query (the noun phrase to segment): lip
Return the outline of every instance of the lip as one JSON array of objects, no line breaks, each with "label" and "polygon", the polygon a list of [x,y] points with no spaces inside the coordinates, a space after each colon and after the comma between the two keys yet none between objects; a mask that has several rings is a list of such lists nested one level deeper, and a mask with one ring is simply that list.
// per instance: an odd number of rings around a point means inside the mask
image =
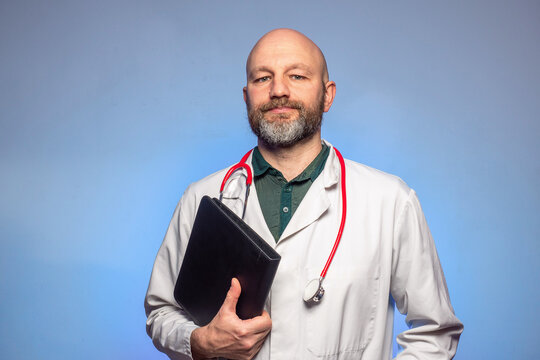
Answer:
[{"label": "lip", "polygon": [[283,113],[288,112],[294,110],[293,108],[289,107],[275,107],[277,108],[270,109],[269,112],[274,113]]}]

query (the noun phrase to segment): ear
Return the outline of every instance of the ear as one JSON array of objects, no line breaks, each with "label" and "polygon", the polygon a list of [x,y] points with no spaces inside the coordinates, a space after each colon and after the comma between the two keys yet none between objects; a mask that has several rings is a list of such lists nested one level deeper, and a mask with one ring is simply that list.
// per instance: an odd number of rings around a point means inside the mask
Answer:
[{"label": "ear", "polygon": [[247,87],[243,87],[243,95],[244,101],[247,105]]},{"label": "ear", "polygon": [[336,91],[336,85],[334,81],[328,81],[327,83],[326,81],[324,92],[325,90],[324,99],[324,112],[328,112],[332,104],[335,97]]}]

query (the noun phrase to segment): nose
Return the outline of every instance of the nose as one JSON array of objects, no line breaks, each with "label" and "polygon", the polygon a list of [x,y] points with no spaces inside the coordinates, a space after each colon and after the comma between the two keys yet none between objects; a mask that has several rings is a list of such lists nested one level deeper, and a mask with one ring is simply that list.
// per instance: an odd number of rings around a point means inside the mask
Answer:
[{"label": "nose", "polygon": [[270,97],[272,98],[289,97],[289,90],[288,85],[285,80],[277,77],[276,77],[272,80],[272,84],[270,90]]}]

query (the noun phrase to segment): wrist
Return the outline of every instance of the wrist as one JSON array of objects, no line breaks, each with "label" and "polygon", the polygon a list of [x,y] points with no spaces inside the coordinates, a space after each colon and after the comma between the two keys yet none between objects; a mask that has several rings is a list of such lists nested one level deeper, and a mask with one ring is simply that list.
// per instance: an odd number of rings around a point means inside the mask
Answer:
[{"label": "wrist", "polygon": [[206,327],[199,327],[191,332],[190,342],[192,358],[195,360],[199,360],[203,359],[212,358],[208,352],[207,337],[205,334],[207,329]]}]

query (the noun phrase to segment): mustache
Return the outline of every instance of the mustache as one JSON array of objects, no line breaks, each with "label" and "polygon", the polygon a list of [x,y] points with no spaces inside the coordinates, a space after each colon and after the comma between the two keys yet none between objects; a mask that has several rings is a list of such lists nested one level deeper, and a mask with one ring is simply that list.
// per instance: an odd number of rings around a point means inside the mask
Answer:
[{"label": "mustache", "polygon": [[276,98],[278,99],[273,99],[269,102],[259,106],[259,110],[263,112],[264,112],[280,107],[287,107],[295,109],[302,110],[304,107],[302,103],[297,101],[292,101],[286,98]]}]

